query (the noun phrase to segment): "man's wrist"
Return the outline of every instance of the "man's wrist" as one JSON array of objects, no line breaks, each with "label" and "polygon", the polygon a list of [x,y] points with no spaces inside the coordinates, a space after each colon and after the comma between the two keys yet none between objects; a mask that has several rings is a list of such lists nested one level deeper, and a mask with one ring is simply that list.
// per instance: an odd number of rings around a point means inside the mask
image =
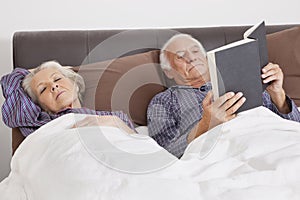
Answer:
[{"label": "man's wrist", "polygon": [[275,106],[277,107],[278,111],[284,114],[286,114],[290,112],[291,111],[289,106],[286,100],[286,95],[284,89],[280,89],[282,90],[278,92],[274,92],[270,91],[269,93],[272,101]]},{"label": "man's wrist", "polygon": [[202,118],[193,128],[189,134],[187,138],[188,143],[192,142],[194,139],[198,137],[204,133],[209,130],[209,122],[208,124],[204,118]]}]

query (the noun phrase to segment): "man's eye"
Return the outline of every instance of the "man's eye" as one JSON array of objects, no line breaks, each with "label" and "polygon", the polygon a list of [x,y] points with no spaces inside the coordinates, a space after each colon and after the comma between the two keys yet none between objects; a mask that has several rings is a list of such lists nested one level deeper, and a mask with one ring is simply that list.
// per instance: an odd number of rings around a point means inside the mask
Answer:
[{"label": "man's eye", "polygon": [[192,51],[193,53],[197,53],[201,50],[198,48],[193,48]]},{"label": "man's eye", "polygon": [[53,81],[56,82],[60,80],[61,80],[61,78],[57,78]]},{"label": "man's eye", "polygon": [[183,59],[184,57],[184,53],[183,52],[181,53],[182,52],[176,54],[176,56],[177,59]]},{"label": "man's eye", "polygon": [[46,87],[44,87],[40,92],[41,95],[46,89]]}]

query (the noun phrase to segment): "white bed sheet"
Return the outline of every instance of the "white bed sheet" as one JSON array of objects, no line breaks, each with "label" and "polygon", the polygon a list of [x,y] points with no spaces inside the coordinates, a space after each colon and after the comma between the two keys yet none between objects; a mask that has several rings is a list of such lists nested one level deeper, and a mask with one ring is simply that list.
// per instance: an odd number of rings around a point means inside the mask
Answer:
[{"label": "white bed sheet", "polygon": [[[94,127],[70,129],[75,119],[85,116],[69,114],[49,123],[27,138],[18,149],[12,159],[10,175],[0,183],[0,199],[43,200],[53,199],[57,200],[70,199],[74,200],[99,199],[209,199],[226,199],[230,200],[251,199],[300,199],[300,173],[298,173],[300,166],[300,124],[295,122],[282,119],[267,109],[261,107],[241,113],[237,118],[215,128],[195,140],[189,145],[182,158],[178,160],[160,147],[151,138],[142,135],[136,137],[128,136],[114,127]],[[154,153],[160,152],[161,157],[165,157],[169,164],[153,158],[153,162],[164,163],[160,168],[154,167],[152,171],[147,168],[149,160],[143,161],[120,159],[133,169],[137,166],[145,166],[144,172],[138,167],[140,173],[120,169],[114,169],[115,164],[111,158],[113,150],[99,152],[99,141],[92,139],[100,134],[105,135],[106,139],[115,147],[122,152],[146,157]],[[84,133],[90,140],[88,146],[83,137]],[[99,134],[92,136],[97,130]]]}]

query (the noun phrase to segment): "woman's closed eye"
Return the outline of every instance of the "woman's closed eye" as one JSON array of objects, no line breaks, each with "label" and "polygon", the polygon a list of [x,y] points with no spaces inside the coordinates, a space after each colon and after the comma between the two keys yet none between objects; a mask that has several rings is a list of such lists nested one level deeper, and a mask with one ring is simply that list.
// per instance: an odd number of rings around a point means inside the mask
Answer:
[{"label": "woman's closed eye", "polygon": [[43,87],[40,92],[41,95],[46,89],[46,87]]},{"label": "woman's closed eye", "polygon": [[55,78],[54,81],[55,82],[56,82],[62,79],[60,76],[59,78]]}]

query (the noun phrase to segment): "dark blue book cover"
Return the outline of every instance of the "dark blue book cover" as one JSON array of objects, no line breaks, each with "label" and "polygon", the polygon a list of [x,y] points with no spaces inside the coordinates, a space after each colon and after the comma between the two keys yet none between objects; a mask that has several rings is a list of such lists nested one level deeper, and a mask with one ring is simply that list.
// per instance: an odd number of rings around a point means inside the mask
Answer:
[{"label": "dark blue book cover", "polygon": [[242,92],[246,98],[246,102],[239,108],[237,112],[239,112],[260,106],[262,105],[262,94],[263,90],[261,76],[260,57],[259,52],[258,41],[253,39],[244,39],[216,49],[209,52],[207,54],[212,85],[212,89],[215,99],[230,91],[237,93],[238,92]]}]

